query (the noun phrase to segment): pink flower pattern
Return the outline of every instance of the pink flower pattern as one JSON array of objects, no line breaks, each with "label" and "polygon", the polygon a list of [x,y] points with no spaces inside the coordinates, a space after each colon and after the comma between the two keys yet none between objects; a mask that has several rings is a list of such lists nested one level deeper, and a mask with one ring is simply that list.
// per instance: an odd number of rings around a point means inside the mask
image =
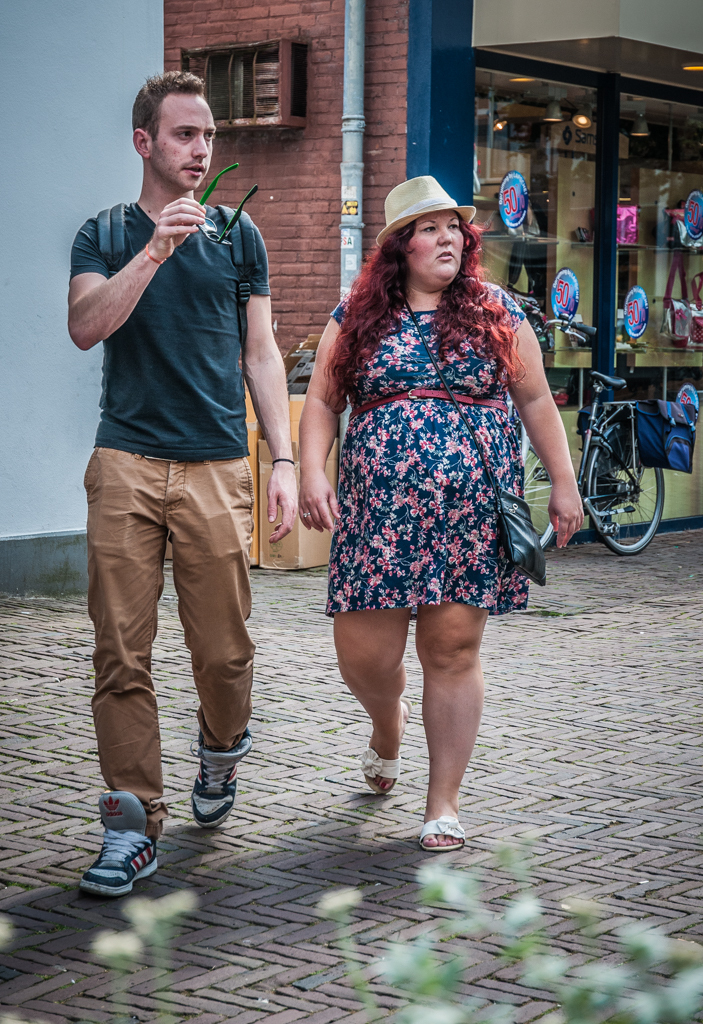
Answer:
[{"label": "pink flower pattern", "polygon": [[[526,608],[529,582],[512,568],[498,544],[495,504],[482,462],[454,407],[448,402],[432,399],[406,399],[376,407],[351,420],[342,451],[338,497],[341,514],[334,531],[329,569],[328,613],[458,602],[488,609],[493,615]],[[369,364],[357,373],[358,404],[416,387],[441,388],[441,384],[409,316],[404,312],[400,330],[385,337]],[[484,407],[465,406],[499,483],[522,496],[523,474],[518,438],[505,413]],[[450,352],[440,365],[456,394],[505,399],[506,387],[497,379],[496,361],[479,357],[467,339],[460,353]],[[418,313],[418,320],[437,356],[439,342],[433,327],[434,313]],[[510,313],[513,330],[517,330],[524,316],[512,299],[499,289],[491,286]],[[344,314],[344,302],[332,314],[340,323]]]}]

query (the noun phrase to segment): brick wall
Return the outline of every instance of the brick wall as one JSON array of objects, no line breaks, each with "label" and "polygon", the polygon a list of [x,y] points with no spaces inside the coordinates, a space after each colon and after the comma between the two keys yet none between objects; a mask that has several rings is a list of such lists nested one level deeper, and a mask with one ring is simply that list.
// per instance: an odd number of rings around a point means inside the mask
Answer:
[{"label": "brick wall", "polygon": [[[234,207],[254,181],[260,190],[246,206],[262,232],[269,252],[273,312],[279,345],[284,352],[308,334],[321,332],[339,298],[339,252],[341,129],[344,43],[344,0],[317,0],[253,4],[240,0],[165,0],[165,69],[180,69],[181,49],[231,43],[247,43],[279,38],[301,38],[309,43],[307,124],[305,129],[242,129],[224,133],[216,140],[212,172],[238,160],[241,167],[223,180],[215,195],[216,201]],[[383,224],[383,201],[388,191],[405,178],[406,137],[405,132],[407,28],[408,0],[367,0],[366,38],[364,248],[369,249]]]}]

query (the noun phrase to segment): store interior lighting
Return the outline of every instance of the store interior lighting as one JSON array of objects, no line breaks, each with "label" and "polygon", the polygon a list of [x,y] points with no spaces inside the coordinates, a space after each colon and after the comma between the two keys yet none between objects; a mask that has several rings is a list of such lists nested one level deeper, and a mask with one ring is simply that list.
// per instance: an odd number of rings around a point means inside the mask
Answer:
[{"label": "store interior lighting", "polygon": [[493,128],[494,132],[497,131],[501,131],[505,128],[508,123],[506,119],[499,119],[494,122]]},{"label": "store interior lighting", "polygon": [[543,119],[546,122],[558,122],[563,120],[563,116],[559,101],[555,98],[550,100],[546,107]]},{"label": "store interior lighting", "polygon": [[638,112],[635,117],[630,133],[631,137],[642,137],[649,136],[650,130],[643,112]]},{"label": "store interior lighting", "polygon": [[574,115],[572,120],[579,128],[588,128],[592,126],[592,105],[587,103],[581,106]]}]

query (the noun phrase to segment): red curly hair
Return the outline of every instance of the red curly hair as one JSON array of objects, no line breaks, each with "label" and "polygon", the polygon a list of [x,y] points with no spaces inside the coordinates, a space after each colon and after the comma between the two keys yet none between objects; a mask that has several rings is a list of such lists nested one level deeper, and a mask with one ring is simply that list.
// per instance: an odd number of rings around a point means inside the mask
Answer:
[{"label": "red curly hair", "polygon": [[[356,373],[373,358],[384,335],[401,329],[400,313],[405,304],[408,244],[414,233],[415,221],[385,238],[382,245],[368,255],[347,299],[344,320],[328,364],[328,378],[335,391],[344,396],[356,397]],[[496,359],[499,378],[510,384],[518,380],[524,368],[515,350],[514,335],[507,310],[486,286],[480,262],[481,250],[481,229],[459,220],[464,243],[459,271],[450,285],[444,290],[435,318],[434,324],[440,339],[440,356],[444,357],[451,347],[458,353],[466,339],[470,338],[474,349],[481,357]]]}]

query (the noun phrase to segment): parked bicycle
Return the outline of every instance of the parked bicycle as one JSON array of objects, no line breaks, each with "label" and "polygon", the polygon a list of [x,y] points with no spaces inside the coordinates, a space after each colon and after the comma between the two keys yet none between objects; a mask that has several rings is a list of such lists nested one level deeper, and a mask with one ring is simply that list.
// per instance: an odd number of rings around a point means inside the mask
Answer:
[{"label": "parked bicycle", "polygon": [[[643,551],[656,534],[662,517],[664,502],[664,480],[662,470],[642,467],[637,438],[636,403],[631,401],[602,402],[601,395],[607,389],[620,390],[626,386],[626,380],[592,371],[591,375],[592,387],[592,403],[590,409],[580,410],[579,421],[583,442],[577,481],[585,512],[599,536],[610,549],[621,555],[633,555]],[[541,537],[542,546],[546,547],[555,535],[547,510],[552,487],[550,477],[530,444],[525,459],[525,496],[530,506],[534,525]],[[554,324],[569,334],[579,333],[592,338],[596,332],[595,328],[558,321]]]}]

